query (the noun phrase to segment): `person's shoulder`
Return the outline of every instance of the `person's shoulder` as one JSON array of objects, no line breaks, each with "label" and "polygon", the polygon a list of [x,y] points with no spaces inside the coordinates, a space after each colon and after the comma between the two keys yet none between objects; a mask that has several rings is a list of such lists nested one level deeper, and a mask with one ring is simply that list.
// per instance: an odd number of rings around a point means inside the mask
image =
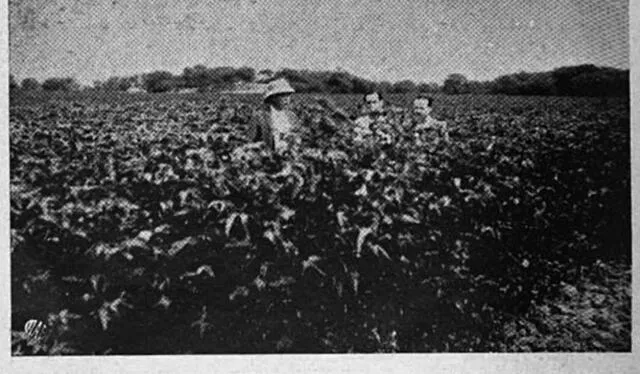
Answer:
[{"label": "person's shoulder", "polygon": [[358,125],[366,125],[370,123],[371,122],[371,118],[367,115],[361,115],[356,118],[354,122]]},{"label": "person's shoulder", "polygon": [[436,119],[430,116],[427,119],[427,123],[433,126],[446,126],[447,124],[447,122],[445,121]]}]

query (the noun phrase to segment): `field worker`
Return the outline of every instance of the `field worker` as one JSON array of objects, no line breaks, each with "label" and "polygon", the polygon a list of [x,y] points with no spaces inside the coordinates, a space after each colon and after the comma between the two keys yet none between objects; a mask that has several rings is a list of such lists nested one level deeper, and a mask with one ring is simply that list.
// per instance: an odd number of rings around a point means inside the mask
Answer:
[{"label": "field worker", "polygon": [[379,92],[374,91],[364,96],[364,105],[363,114],[356,119],[354,128],[356,141],[362,141],[369,137],[377,136],[381,136],[384,141],[388,141],[390,136],[384,127],[388,127],[388,120],[384,100]]},{"label": "field worker", "polygon": [[278,153],[280,153],[286,149],[289,142],[295,141],[299,140],[299,132],[301,128],[299,119],[289,108],[294,90],[285,79],[278,79],[269,83],[263,96],[265,107],[255,112],[249,123],[248,136],[250,141],[255,142],[264,142],[268,148]]},{"label": "field worker", "polygon": [[447,142],[449,141],[449,136],[446,122],[434,119],[431,115],[432,109],[433,99],[425,94],[421,94],[413,101],[412,112],[407,128],[416,138],[423,141],[432,140],[443,140]]}]

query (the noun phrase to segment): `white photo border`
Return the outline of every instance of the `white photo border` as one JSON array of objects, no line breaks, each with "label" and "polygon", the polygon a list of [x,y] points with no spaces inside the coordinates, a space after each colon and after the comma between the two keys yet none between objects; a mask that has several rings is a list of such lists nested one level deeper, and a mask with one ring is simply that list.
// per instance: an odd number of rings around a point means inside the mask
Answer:
[{"label": "white photo border", "polygon": [[640,279],[638,251],[640,234],[640,128],[640,96],[638,67],[640,67],[640,1],[630,1],[629,9],[631,104],[631,127],[632,227],[632,286],[633,290],[632,305],[632,353],[520,353],[498,354],[494,353],[452,354],[384,354],[230,355],[121,356],[29,357],[11,357],[10,326],[11,322],[10,303],[10,258],[9,139],[9,111],[8,84],[9,74],[8,1],[1,1],[0,6],[0,71],[0,220],[0,307],[0,373],[176,373],[180,372],[197,373],[225,372],[242,373],[296,373],[301,372],[324,373],[407,373],[411,372],[484,373],[626,373],[637,373],[640,369],[638,321]]}]

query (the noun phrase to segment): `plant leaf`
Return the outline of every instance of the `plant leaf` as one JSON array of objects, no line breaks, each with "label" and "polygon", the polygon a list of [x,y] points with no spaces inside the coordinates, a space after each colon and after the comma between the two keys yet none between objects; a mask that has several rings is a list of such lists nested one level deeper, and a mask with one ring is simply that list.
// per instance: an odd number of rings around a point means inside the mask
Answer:
[{"label": "plant leaf", "polygon": [[193,245],[197,243],[197,239],[194,237],[190,236],[178,241],[174,242],[171,246],[168,252],[169,256],[174,256],[190,245]]},{"label": "plant leaf", "polygon": [[364,228],[360,228],[359,231],[356,244],[356,256],[358,259],[361,255],[362,247],[368,235],[370,235],[373,231],[374,230],[370,227],[366,227]]},{"label": "plant leaf", "polygon": [[391,260],[390,256],[389,255],[384,248],[377,244],[372,244],[369,246],[373,253],[378,257],[379,257],[381,253],[384,256],[389,260]]}]

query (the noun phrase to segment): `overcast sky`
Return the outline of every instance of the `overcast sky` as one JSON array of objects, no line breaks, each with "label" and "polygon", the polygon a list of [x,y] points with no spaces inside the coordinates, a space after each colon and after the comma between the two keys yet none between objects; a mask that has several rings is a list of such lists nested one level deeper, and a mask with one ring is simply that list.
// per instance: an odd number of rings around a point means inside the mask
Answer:
[{"label": "overcast sky", "polygon": [[411,79],[420,82],[442,82],[449,73],[462,73],[470,79],[482,80],[520,71],[542,71],[565,65],[587,63],[624,68],[629,68],[628,2],[624,0],[357,0],[348,1],[327,0],[193,0],[9,0],[10,71],[19,81],[29,76],[41,80],[50,77],[73,77],[84,84],[116,75],[122,76],[165,69],[178,75],[184,67],[202,64],[210,67],[228,66],[278,69],[282,67],[329,70],[340,68],[364,77],[377,80]]}]

